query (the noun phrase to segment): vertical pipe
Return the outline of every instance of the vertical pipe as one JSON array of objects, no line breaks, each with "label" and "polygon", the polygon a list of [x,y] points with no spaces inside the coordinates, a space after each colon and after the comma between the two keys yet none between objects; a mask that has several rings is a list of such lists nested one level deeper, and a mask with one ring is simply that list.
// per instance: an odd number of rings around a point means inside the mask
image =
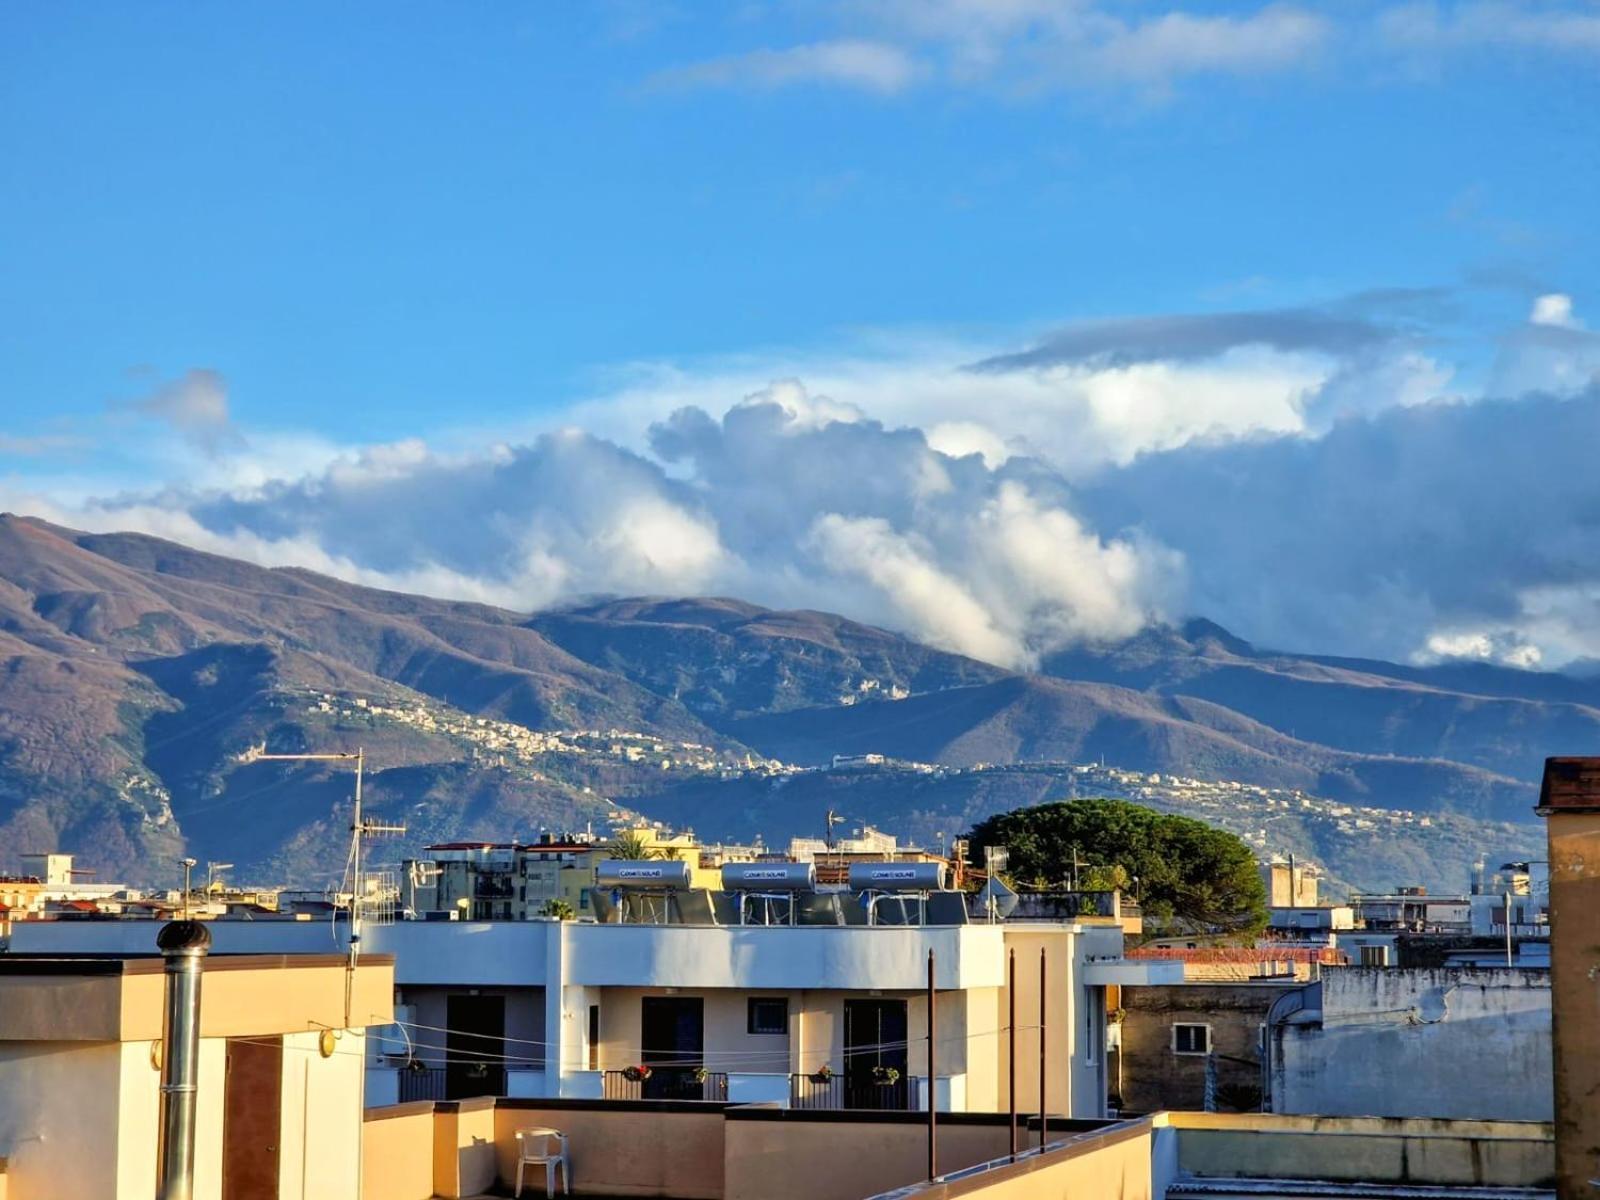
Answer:
[{"label": "vertical pipe", "polygon": [[1018,1149],[1017,1102],[1016,1093],[1016,961],[1015,948],[1008,951],[1008,1068],[1010,1155],[1014,1160]]},{"label": "vertical pipe", "polygon": [[935,969],[935,953],[931,948],[928,953],[927,975],[928,1031],[928,1116],[927,1122],[928,1144],[928,1179],[937,1179],[937,1031]]},{"label": "vertical pipe", "polygon": [[1511,903],[1512,893],[1508,890],[1504,893],[1506,944],[1506,964],[1508,968],[1514,965],[1513,956],[1512,917]]},{"label": "vertical pipe", "polygon": [[212,942],[211,934],[202,923],[181,920],[164,925],[156,940],[165,961],[165,999],[160,1117],[160,1134],[157,1200],[192,1200],[195,1144],[202,962]]},{"label": "vertical pipe", "polygon": [[1039,1145],[1042,1152],[1047,1140],[1047,1044],[1046,1040],[1047,952],[1045,947],[1041,947],[1040,958],[1039,1031],[1039,1110],[1040,1126]]}]

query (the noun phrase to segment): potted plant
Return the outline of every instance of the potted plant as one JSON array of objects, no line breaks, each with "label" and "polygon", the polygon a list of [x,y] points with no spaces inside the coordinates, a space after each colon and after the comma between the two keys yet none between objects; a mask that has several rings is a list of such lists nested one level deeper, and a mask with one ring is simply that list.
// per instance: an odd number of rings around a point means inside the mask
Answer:
[{"label": "potted plant", "polygon": [[809,1077],[812,1082],[820,1084],[826,1084],[834,1078],[834,1073],[832,1069],[828,1064],[824,1063],[814,1072]]},{"label": "potted plant", "polygon": [[901,1074],[897,1068],[891,1066],[877,1065],[872,1068],[872,1078],[875,1083],[882,1086],[892,1086],[899,1081]]},{"label": "potted plant", "polygon": [[651,1067],[645,1064],[635,1064],[624,1068],[622,1074],[624,1079],[630,1082],[641,1083],[649,1078],[653,1072]]},{"label": "potted plant", "polygon": [[709,1077],[709,1072],[703,1065],[692,1067],[689,1073],[689,1077],[695,1084],[704,1084]]}]

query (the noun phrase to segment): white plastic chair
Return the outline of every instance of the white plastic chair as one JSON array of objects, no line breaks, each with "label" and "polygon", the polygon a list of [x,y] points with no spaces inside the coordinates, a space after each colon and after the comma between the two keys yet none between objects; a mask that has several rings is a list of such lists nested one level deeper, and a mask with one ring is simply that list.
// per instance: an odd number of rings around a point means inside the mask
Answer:
[{"label": "white plastic chair", "polygon": [[[557,1168],[561,1171],[562,1193],[570,1194],[570,1166],[567,1137],[560,1131],[552,1128],[535,1127],[516,1130],[515,1135],[518,1147],[515,1196],[520,1197],[524,1186],[524,1171],[529,1166],[543,1165],[545,1172],[545,1188],[547,1197],[555,1195],[555,1180]],[[556,1149],[551,1152],[552,1142]]]}]

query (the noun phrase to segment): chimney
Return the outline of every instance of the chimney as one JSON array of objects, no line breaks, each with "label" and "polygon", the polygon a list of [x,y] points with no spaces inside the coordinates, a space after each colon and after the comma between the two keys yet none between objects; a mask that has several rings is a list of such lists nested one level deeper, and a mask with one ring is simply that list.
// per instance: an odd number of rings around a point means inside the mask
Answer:
[{"label": "chimney", "polygon": [[165,961],[165,997],[157,1200],[192,1200],[199,1042],[202,962],[213,940],[210,932],[201,921],[181,920],[163,926],[156,941]]}]

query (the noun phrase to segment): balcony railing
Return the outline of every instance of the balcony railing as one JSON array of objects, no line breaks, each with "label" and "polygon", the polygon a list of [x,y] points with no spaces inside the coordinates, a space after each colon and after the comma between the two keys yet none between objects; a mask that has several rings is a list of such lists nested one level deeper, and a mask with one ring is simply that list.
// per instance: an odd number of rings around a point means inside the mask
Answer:
[{"label": "balcony railing", "polygon": [[486,1096],[507,1096],[507,1070],[539,1070],[543,1064],[535,1062],[486,1062],[469,1060],[448,1063],[442,1066],[430,1066],[414,1063],[397,1069],[397,1098],[399,1102],[418,1100],[452,1100]]},{"label": "balcony railing", "polygon": [[603,1073],[602,1095],[604,1099],[627,1100],[688,1100],[726,1102],[728,1097],[728,1074],[721,1072],[704,1072],[691,1067],[653,1067],[644,1079],[629,1078],[628,1070],[608,1070]]},{"label": "balcony railing", "polygon": [[790,1107],[798,1109],[845,1109],[879,1111],[908,1111],[914,1109],[911,1077],[903,1075],[892,1083],[880,1082],[868,1076],[852,1077],[836,1074],[823,1079],[811,1074],[791,1074],[790,1079]]}]

